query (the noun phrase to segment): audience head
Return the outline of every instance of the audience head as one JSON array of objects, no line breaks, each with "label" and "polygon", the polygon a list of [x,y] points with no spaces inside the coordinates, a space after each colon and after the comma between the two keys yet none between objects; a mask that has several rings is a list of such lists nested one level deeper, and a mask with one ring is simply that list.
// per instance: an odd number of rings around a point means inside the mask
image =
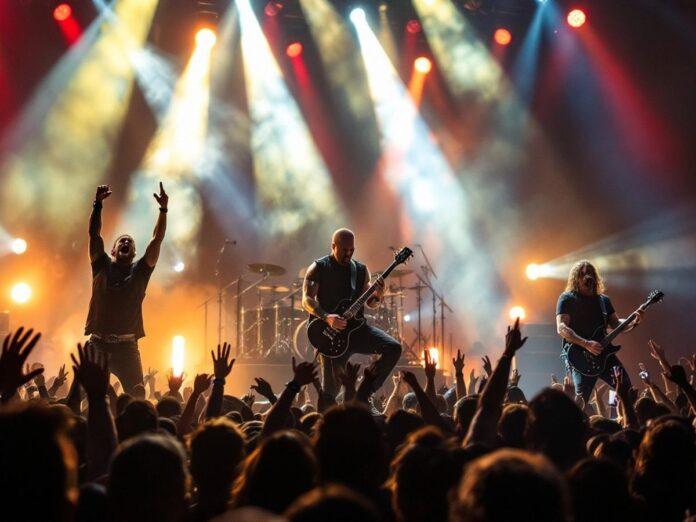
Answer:
[{"label": "audience head", "polygon": [[317,464],[309,440],[306,436],[298,432],[282,431],[262,440],[258,446],[248,457],[234,487],[235,502],[237,506],[256,506],[275,513],[281,513],[298,497],[316,486]]},{"label": "audience head", "polygon": [[135,400],[128,404],[121,415],[116,419],[116,423],[118,430],[119,440],[124,441],[137,435],[149,432],[156,432],[159,427],[158,416],[154,406],[150,402],[143,400]]},{"label": "audience head", "polygon": [[158,402],[156,408],[159,417],[171,418],[180,416],[182,412],[182,408],[181,404],[175,397],[169,396],[163,396]]},{"label": "audience head", "polygon": [[216,496],[222,496],[226,501],[229,497],[231,486],[238,473],[240,465],[245,455],[245,438],[240,429],[233,423],[225,418],[220,418],[202,423],[191,436],[188,443],[190,454],[190,471],[201,497]]},{"label": "audience head", "polygon": [[381,519],[374,506],[364,497],[358,493],[344,486],[333,484],[331,485],[318,487],[306,493],[296,500],[288,509],[285,514],[289,522],[377,522]]},{"label": "audience head", "polygon": [[518,522],[556,522],[569,520],[567,493],[564,481],[551,463],[542,455],[534,455],[524,451],[512,449],[502,449],[473,461],[468,467],[457,490],[451,509],[450,518],[451,522],[507,522],[511,520]]},{"label": "audience head", "polygon": [[501,417],[498,423],[498,432],[501,442],[504,446],[521,449],[525,448],[525,436],[528,419],[529,409],[525,404],[507,404],[503,410]]},{"label": "audience head", "polygon": [[325,484],[334,482],[346,485],[369,495],[377,491],[387,476],[387,464],[381,430],[367,408],[354,404],[348,404],[333,407],[326,411],[315,440],[315,450],[319,462],[321,482]]},{"label": "audience head", "polygon": [[72,520],[78,496],[77,485],[77,455],[69,439],[69,420],[62,410],[35,404],[27,404],[0,409],[0,488],[3,500],[2,507],[3,517],[15,516],[17,520],[52,520],[63,521]]},{"label": "audience head", "polygon": [[562,392],[547,388],[539,393],[529,404],[530,412],[526,438],[528,446],[531,450],[541,452],[562,470],[567,470],[586,455],[585,444],[587,429],[583,413],[573,401]]},{"label": "audience head", "polygon": [[460,437],[466,436],[471,422],[478,406],[478,395],[469,395],[458,400],[455,405],[454,414],[454,418],[457,432]]},{"label": "audience head", "polygon": [[601,521],[612,522],[629,522],[636,519],[633,503],[629,491],[625,471],[616,464],[606,459],[586,458],[576,464],[569,472],[567,478],[571,499],[574,522],[597,522]]},{"label": "audience head", "polygon": [[130,439],[123,443],[117,451],[111,464],[109,481],[107,490],[109,511],[113,521],[148,522],[155,520],[180,521],[185,519],[187,482],[186,459],[183,449],[179,443],[171,437],[157,434],[145,434]]},{"label": "audience head", "polygon": [[386,424],[386,438],[390,453],[393,453],[406,439],[408,435],[424,426],[424,422],[421,416],[411,411],[400,409],[389,415]]}]

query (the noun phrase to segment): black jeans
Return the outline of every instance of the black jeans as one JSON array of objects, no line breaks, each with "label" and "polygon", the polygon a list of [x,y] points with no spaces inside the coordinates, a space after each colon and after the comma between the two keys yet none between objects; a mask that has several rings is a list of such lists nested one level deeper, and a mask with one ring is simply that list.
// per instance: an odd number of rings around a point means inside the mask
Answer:
[{"label": "black jeans", "polygon": [[581,395],[586,405],[587,404],[598,378],[601,379],[615,389],[615,380],[612,367],[616,366],[620,367],[624,381],[630,385],[630,379],[622,364],[615,354],[611,354],[607,359],[604,371],[598,376],[587,376],[582,374],[570,366],[566,357],[562,356],[566,366],[566,370],[570,370],[573,381],[576,395]]},{"label": "black jeans", "polygon": [[108,343],[92,338],[87,343],[92,346],[98,351],[102,353],[108,354],[109,366],[110,371],[118,378],[122,385],[124,392],[132,395],[134,386],[138,384],[143,384],[143,376],[141,360],[139,351],[137,341],[128,341],[116,343]]},{"label": "black jeans", "polygon": [[320,355],[322,381],[322,386],[325,391],[335,397],[339,387],[335,379],[335,372],[339,369],[343,369],[351,356],[355,354],[381,354],[375,365],[377,373],[373,392],[380,388],[397,363],[401,355],[402,348],[399,342],[378,328],[365,324],[351,334],[349,349],[342,357],[330,359]]}]

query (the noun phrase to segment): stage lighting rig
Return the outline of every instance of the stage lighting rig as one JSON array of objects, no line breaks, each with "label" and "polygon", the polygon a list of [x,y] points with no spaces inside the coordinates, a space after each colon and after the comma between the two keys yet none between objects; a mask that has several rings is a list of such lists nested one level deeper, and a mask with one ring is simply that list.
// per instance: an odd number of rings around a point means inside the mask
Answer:
[{"label": "stage lighting rig", "polygon": [[197,27],[200,29],[206,28],[216,32],[221,12],[221,2],[218,0],[195,0],[196,8],[196,19]]}]

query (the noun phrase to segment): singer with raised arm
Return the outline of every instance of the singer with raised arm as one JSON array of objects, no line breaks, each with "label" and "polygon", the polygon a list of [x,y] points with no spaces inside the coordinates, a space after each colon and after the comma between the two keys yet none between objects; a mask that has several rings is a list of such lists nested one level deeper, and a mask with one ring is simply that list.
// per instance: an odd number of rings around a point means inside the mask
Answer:
[{"label": "singer with raised arm", "polygon": [[[623,321],[618,317],[609,297],[603,294],[604,283],[597,268],[589,261],[583,260],[578,262],[571,268],[565,291],[559,297],[556,310],[557,332],[565,340],[586,350],[593,355],[600,355],[604,349],[601,343],[593,338],[593,333],[598,330],[604,332],[607,328],[614,329]],[[571,364],[566,352],[563,356],[567,368],[571,373],[576,395],[582,396],[586,404],[598,378],[615,388],[615,378],[614,369],[622,374],[624,380],[630,382],[627,374],[617,356],[613,353],[608,356],[605,367],[599,375],[585,375]],[[637,326],[643,318],[643,311],[637,309],[635,319],[623,331],[629,331]]]},{"label": "singer with raised arm", "polygon": [[134,262],[137,250],[132,236],[125,234],[118,236],[114,242],[109,255],[105,252],[104,242],[101,236],[101,214],[103,203],[112,193],[110,186],[102,185],[97,188],[89,223],[89,252],[92,274],[92,293],[84,335],[91,335],[88,343],[99,352],[108,354],[110,371],[120,380],[125,392],[132,393],[135,386],[143,382],[142,366],[137,339],[144,337],[142,305],[148,283],[158,259],[162,242],[165,236],[168,207],[168,196],[160,182],[159,193],[152,194],[159,207],[159,213],[152,238],[141,258]]},{"label": "singer with raised arm", "polygon": [[[304,281],[302,303],[304,309],[310,314],[323,320],[334,330],[341,331],[349,325],[344,317],[333,312],[341,301],[354,298],[367,290],[370,285],[370,272],[366,265],[353,259],[355,248],[355,234],[344,227],[335,231],[332,237],[331,254],[316,260],[308,267]],[[366,323],[351,333],[351,343],[346,353],[336,358],[330,358],[319,354],[323,389],[335,397],[338,390],[336,379],[341,376],[350,357],[355,353],[380,355],[374,366],[375,376],[372,392],[379,389],[398,361],[401,354],[401,344],[381,330]],[[380,276],[377,280],[378,288],[365,303],[368,308],[378,308],[386,288],[383,280]],[[362,317],[362,309],[357,313]]]}]

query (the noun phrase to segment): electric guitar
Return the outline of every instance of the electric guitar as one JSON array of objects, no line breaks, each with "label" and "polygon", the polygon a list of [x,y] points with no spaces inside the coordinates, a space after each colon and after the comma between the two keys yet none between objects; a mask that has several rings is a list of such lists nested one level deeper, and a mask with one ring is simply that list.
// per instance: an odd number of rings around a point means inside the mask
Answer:
[{"label": "electric guitar", "polygon": [[597,328],[589,339],[599,342],[603,348],[602,352],[598,355],[593,354],[585,348],[579,345],[571,343],[567,341],[563,340],[563,348],[566,353],[570,366],[584,375],[589,376],[598,376],[604,371],[607,358],[612,354],[618,352],[621,346],[612,344],[613,340],[626,329],[629,324],[633,321],[640,311],[644,311],[652,305],[662,301],[664,295],[662,291],[654,290],[648,296],[647,300],[642,304],[627,318],[623,321],[610,333],[606,335],[606,329],[604,325]]},{"label": "electric guitar", "polygon": [[[314,318],[308,324],[307,333],[309,341],[314,348],[325,357],[332,358],[340,357],[348,351],[351,334],[365,323],[365,319],[356,317],[367,301],[377,289],[379,284],[375,281],[363,294],[352,303],[347,299],[342,300],[331,313],[340,315],[349,322],[344,330],[336,330],[332,328],[322,319]],[[395,253],[395,259],[387,269],[382,273],[381,278],[385,280],[393,270],[413,255],[413,251],[408,246]]]}]

